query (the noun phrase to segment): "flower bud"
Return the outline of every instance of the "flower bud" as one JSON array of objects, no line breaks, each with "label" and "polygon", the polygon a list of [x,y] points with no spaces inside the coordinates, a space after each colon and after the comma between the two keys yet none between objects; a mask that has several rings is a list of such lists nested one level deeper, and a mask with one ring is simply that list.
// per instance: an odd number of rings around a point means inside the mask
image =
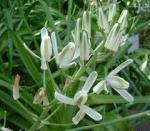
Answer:
[{"label": "flower bud", "polygon": [[91,12],[84,11],[83,15],[82,28],[83,30],[87,31],[88,34],[88,38],[91,38]]},{"label": "flower bud", "polygon": [[88,35],[86,31],[82,31],[81,35],[82,39],[82,41],[79,46],[80,52],[80,57],[82,61],[87,61],[89,59],[90,55],[90,48],[91,44],[89,38],[88,40]]},{"label": "flower bud", "polygon": [[17,74],[15,77],[14,83],[13,86],[13,99],[16,100],[20,97],[19,92],[19,85],[20,79],[20,75]]},{"label": "flower bud", "polygon": [[98,24],[101,29],[104,29],[104,32],[107,33],[109,32],[109,26],[108,21],[107,21],[102,8],[100,7],[98,10]]},{"label": "flower bud", "polygon": [[80,43],[80,33],[82,29],[82,25],[81,27],[82,23],[82,22],[80,18],[78,18],[77,21],[75,29],[75,35],[74,42],[75,40],[75,45],[78,47]]},{"label": "flower bud", "polygon": [[108,22],[112,21],[114,16],[115,16],[116,12],[116,4],[114,3],[112,4],[110,4],[109,8],[108,21]]},{"label": "flower bud", "polygon": [[119,18],[118,22],[120,25],[120,30],[123,30],[127,25],[127,19],[128,11],[127,10],[123,10]]},{"label": "flower bud", "polygon": [[[117,51],[119,46],[120,46],[120,43],[116,43],[116,40],[120,38],[120,33],[119,35],[120,32],[117,31],[118,25],[118,23],[116,23],[113,27],[109,33],[104,46],[106,48],[113,51]],[[118,32],[118,34],[116,33]]]},{"label": "flower bud", "polygon": [[41,31],[41,37],[42,39],[40,48],[41,54],[41,69],[46,70],[47,68],[46,62],[49,62],[52,54],[52,46],[50,37],[48,35],[47,29],[46,28],[42,28]]}]

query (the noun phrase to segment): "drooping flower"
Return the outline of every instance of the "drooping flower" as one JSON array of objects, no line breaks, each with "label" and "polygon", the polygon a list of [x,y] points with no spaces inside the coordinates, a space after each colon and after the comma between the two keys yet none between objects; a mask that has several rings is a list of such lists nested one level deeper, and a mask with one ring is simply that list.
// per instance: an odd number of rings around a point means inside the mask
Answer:
[{"label": "drooping flower", "polygon": [[97,112],[88,106],[84,104],[87,102],[88,97],[88,93],[90,90],[90,89],[94,83],[97,77],[97,73],[95,71],[91,73],[87,79],[82,89],[75,94],[74,97],[75,98],[70,98],[57,92],[55,92],[55,98],[59,101],[63,103],[75,106],[78,106],[80,110],[77,113],[72,119],[72,120],[74,124],[78,124],[80,121],[81,120],[84,118],[85,114],[86,114],[93,119],[97,121],[101,120],[102,118],[102,116]]},{"label": "drooping flower", "polygon": [[30,50],[26,44],[24,42],[24,46],[31,55],[41,60],[41,69],[43,70],[47,70],[47,66],[46,62],[49,62],[52,55],[52,48],[51,39],[48,35],[48,32],[46,28],[45,27],[41,29],[41,42],[40,49],[41,57],[37,56],[34,52]]},{"label": "drooping flower", "polygon": [[19,92],[19,85],[20,79],[20,75],[17,74],[15,77],[13,85],[13,99],[16,100],[20,97]]},{"label": "drooping flower", "polygon": [[65,68],[70,66],[74,64],[76,63],[71,61],[73,61],[73,59],[75,51],[75,44],[73,42],[69,42],[62,50],[59,54],[58,50],[57,43],[55,32],[52,32],[51,36],[52,40],[53,49],[55,57],[56,62],[60,69],[61,68]]},{"label": "drooping flower", "polygon": [[41,104],[43,101],[43,105],[48,105],[49,104],[46,93],[46,90],[42,87],[43,88],[39,88],[34,97],[33,104]]},{"label": "drooping flower", "polygon": [[119,72],[131,63],[134,61],[132,59],[128,59],[128,60],[124,62],[121,64],[108,74],[106,78],[98,83],[93,89],[93,92],[97,94],[99,94],[102,90],[106,89],[104,90],[107,90],[106,86],[109,85],[118,93],[125,99],[129,102],[133,102],[134,100],[133,96],[126,91],[128,89],[129,85],[129,83],[122,78],[118,76],[117,75],[118,71]]}]

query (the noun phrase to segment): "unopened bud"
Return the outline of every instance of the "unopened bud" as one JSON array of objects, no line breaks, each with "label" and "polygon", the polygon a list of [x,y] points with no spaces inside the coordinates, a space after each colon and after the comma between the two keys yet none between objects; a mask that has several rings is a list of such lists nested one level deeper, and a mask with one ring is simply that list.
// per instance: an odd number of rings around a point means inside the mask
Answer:
[{"label": "unopened bud", "polygon": [[84,11],[86,12],[83,13],[83,16],[82,27],[83,25],[82,29],[86,31],[87,31],[88,35],[88,38],[92,37],[91,36],[91,12]]},{"label": "unopened bud", "polygon": [[47,29],[46,28],[42,28],[41,31],[41,37],[42,39],[40,48],[41,54],[41,69],[46,70],[47,68],[46,62],[49,62],[52,55],[52,46],[50,37],[48,35]]},{"label": "unopened bud", "polygon": [[17,74],[15,77],[14,83],[13,86],[13,96],[14,100],[16,100],[20,97],[19,92],[19,85],[20,79],[20,75]]},{"label": "unopened bud", "polygon": [[88,35],[86,31],[83,31],[81,35],[82,39],[82,41],[79,46],[80,52],[80,57],[82,61],[87,61],[89,59],[90,55],[90,48],[91,44],[89,38],[88,40]]},{"label": "unopened bud", "polygon": [[98,10],[98,24],[101,29],[104,29],[104,32],[107,33],[109,32],[109,25],[104,13],[102,8],[100,7]]},{"label": "unopened bud", "polygon": [[115,4],[110,4],[109,9],[108,20],[109,22],[112,21],[116,13],[116,4],[114,3]]}]

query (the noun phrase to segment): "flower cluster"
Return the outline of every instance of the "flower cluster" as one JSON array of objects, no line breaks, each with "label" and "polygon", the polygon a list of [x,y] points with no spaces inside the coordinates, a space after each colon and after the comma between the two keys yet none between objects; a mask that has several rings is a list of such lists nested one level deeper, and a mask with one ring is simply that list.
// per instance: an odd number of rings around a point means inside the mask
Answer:
[{"label": "flower cluster", "polygon": [[[88,77],[82,89],[76,93],[73,99],[63,95],[58,92],[55,92],[55,98],[61,102],[67,104],[75,106],[78,106],[80,110],[77,113],[72,119],[72,120],[74,124],[78,124],[81,119],[83,119],[85,112],[88,116],[97,121],[102,119],[102,118],[101,114],[100,114],[84,104],[86,103],[88,98],[88,94],[92,86],[96,80],[97,76],[97,74],[94,70]],[[122,78],[118,76],[115,75],[124,68],[131,63],[133,62],[131,61],[133,60],[129,59],[128,60],[119,65],[119,66],[109,73],[107,77],[103,80],[98,83],[98,84],[93,87],[93,92],[97,94],[99,94],[102,90],[106,90],[107,92],[107,85],[109,85],[117,92],[126,100],[129,102],[133,102],[134,99],[132,95],[131,95],[125,90],[129,88],[129,83]]]},{"label": "flower cluster", "polygon": [[[53,56],[58,68],[65,68],[78,64],[75,60],[79,57],[81,62],[87,62],[93,54],[91,52],[91,12],[85,11],[83,14],[82,18],[78,18],[76,24],[75,29],[72,33],[73,41],[70,42],[60,51],[58,47],[58,43],[57,36],[56,32],[52,32],[49,36],[48,31],[45,27],[41,29],[41,41],[40,52],[41,56],[37,56],[34,52],[29,49],[24,42],[24,46],[31,55],[37,58],[41,61],[41,69],[45,72],[48,68],[48,62],[50,62]],[[57,100],[62,103],[67,104],[74,106],[76,106],[80,109],[72,119],[73,123],[77,124],[83,119],[86,113],[90,117],[96,121],[102,120],[102,115],[90,107],[87,103],[88,98],[89,94],[91,88],[93,88],[93,93],[100,94],[104,90],[108,92],[108,87],[110,86],[126,100],[129,102],[133,102],[134,100],[133,96],[128,93],[127,90],[130,84],[125,80],[117,75],[118,73],[132,62],[132,60],[128,59],[117,67],[112,71],[104,78],[94,86],[93,86],[96,80],[98,75],[96,71],[91,71],[85,82],[83,86],[80,90],[76,92],[73,98],[68,97],[68,96],[63,94],[59,91],[55,91],[54,95]],[[112,20],[116,14],[116,5],[112,4],[109,8],[108,18],[107,19],[102,7],[98,9],[97,19],[99,28],[103,30],[103,33],[107,36],[103,47],[116,53],[121,44],[127,23],[127,10],[123,10],[117,22],[111,27]],[[45,87],[41,87],[37,92],[34,97],[33,104],[40,104],[43,102],[44,105],[47,105],[48,101]],[[14,99],[19,99],[19,90],[18,85],[16,82],[13,90],[14,94]],[[96,50],[99,46],[95,48]],[[102,52],[97,52],[100,53]]]}]

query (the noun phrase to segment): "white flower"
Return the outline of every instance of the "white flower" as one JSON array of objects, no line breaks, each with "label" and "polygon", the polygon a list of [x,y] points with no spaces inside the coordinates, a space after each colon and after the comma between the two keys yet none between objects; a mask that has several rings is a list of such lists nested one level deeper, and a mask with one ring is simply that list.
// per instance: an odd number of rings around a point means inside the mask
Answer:
[{"label": "white flower", "polygon": [[110,31],[106,40],[104,47],[112,51],[116,52],[121,44],[122,42],[123,44],[122,40],[124,36],[123,37],[123,33],[124,33],[127,26],[127,16],[128,12],[127,10],[123,10],[119,18],[117,24],[116,22]]},{"label": "white flower", "polygon": [[129,102],[133,102],[134,100],[133,96],[132,96],[125,90],[128,89],[129,85],[129,83],[122,78],[118,76],[115,75],[131,63],[134,61],[132,59],[128,59],[128,60],[124,62],[117,67],[112,71],[111,71],[105,79],[105,80],[100,81],[93,89],[93,92],[98,94],[104,89],[106,89],[107,84],[109,85],[117,92],[125,99]]},{"label": "white flower", "polygon": [[87,31],[88,35],[88,38],[91,38],[91,12],[85,11],[84,11],[83,15],[82,26],[82,30],[83,30]]},{"label": "white flower", "polygon": [[45,27],[41,29],[41,45],[40,47],[41,57],[37,56],[33,51],[31,51],[25,43],[23,44],[27,51],[33,56],[41,60],[41,69],[46,70],[47,70],[47,66],[46,62],[49,62],[52,55],[52,46],[50,37],[48,36],[48,32],[46,28]]},{"label": "white flower", "polygon": [[91,45],[90,41],[88,37],[88,33],[86,31],[82,31],[81,38],[82,39],[80,44],[79,45],[80,55],[80,59],[83,61],[87,61],[90,57],[90,49]]},{"label": "white flower", "polygon": [[109,32],[109,24],[106,18],[102,8],[100,7],[98,10],[98,24],[101,29],[104,29],[104,32],[107,33]]},{"label": "white flower", "polygon": [[75,32],[73,33],[72,34],[75,44],[75,52],[73,60],[74,59],[75,59],[80,56],[79,47],[79,46],[81,42],[80,43],[81,39],[80,37],[80,33],[82,30],[82,23],[81,18],[78,18],[76,23]]},{"label": "white flower", "polygon": [[19,94],[19,85],[20,79],[20,75],[17,74],[15,77],[13,87],[13,99],[15,100],[19,99],[20,95]]},{"label": "white flower", "polygon": [[127,24],[127,20],[128,10],[123,10],[118,20],[118,22],[120,25],[120,30],[124,30],[122,29],[126,28]]},{"label": "white flower", "polygon": [[74,56],[75,50],[75,44],[73,42],[69,42],[68,45],[65,46],[59,54],[58,50],[57,43],[55,32],[52,32],[51,36],[52,40],[53,49],[55,57],[56,62],[60,69],[61,68],[65,68],[70,66],[74,64],[76,63],[74,62],[72,62]]},{"label": "white flower", "polygon": [[46,28],[45,27],[41,29],[41,39],[42,39],[40,48],[41,54],[41,69],[46,70],[47,68],[46,62],[49,62],[52,55],[52,46],[50,37],[48,36],[48,32]]},{"label": "white flower", "polygon": [[108,18],[108,22],[112,21],[116,13],[116,4],[114,3],[112,4],[110,4],[109,9]]},{"label": "white flower", "polygon": [[14,131],[8,128],[2,127],[1,127],[1,131]]},{"label": "white flower", "polygon": [[94,83],[97,77],[97,73],[95,71],[91,73],[87,79],[82,89],[75,94],[74,98],[70,98],[61,94],[57,92],[55,92],[55,98],[61,102],[67,104],[75,106],[75,105],[79,107],[80,110],[77,113],[72,119],[72,120],[74,124],[78,124],[80,120],[82,120],[85,114],[85,113],[90,117],[95,120],[98,121],[102,119],[102,116],[97,112],[86,105],[85,104],[88,98],[88,93],[90,89]]},{"label": "white flower", "polygon": [[120,41],[121,39],[122,33],[117,30],[118,28],[118,23],[116,23],[112,28],[109,33],[105,43],[104,47],[115,52],[117,51],[120,45]]}]

